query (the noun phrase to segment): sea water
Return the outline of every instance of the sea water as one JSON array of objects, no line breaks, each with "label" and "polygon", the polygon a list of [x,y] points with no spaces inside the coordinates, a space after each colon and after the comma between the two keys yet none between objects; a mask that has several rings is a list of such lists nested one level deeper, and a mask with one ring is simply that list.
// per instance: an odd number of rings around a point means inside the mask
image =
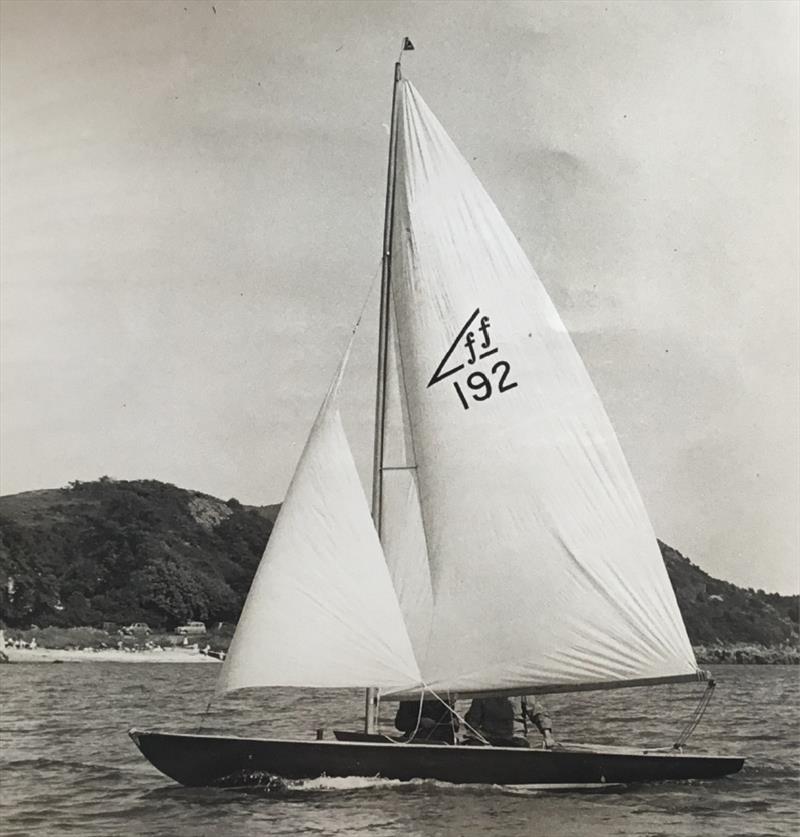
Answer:
[{"label": "sea water", "polygon": [[[218,669],[216,665],[89,663],[0,665],[0,833],[5,837],[47,835],[215,835],[364,835],[368,837],[414,837],[418,835],[462,835],[466,837],[514,837],[518,835],[636,835],[680,837],[800,834],[800,721],[800,671],[788,666],[719,666],[713,670],[719,686],[704,720],[690,742],[693,751],[747,756],[742,773],[713,781],[654,784],[610,789],[602,793],[550,792],[497,786],[459,786],[427,781],[406,783],[368,778],[326,779],[290,783],[258,791],[181,788],[147,763],[125,734],[129,726],[240,735],[313,738],[317,727],[360,729],[363,698],[359,693],[276,691],[229,696],[208,706]],[[546,699],[557,737],[566,741],[618,744],[669,745],[674,741],[702,692],[702,687],[666,686],[652,688],[553,696]],[[385,703],[381,712],[388,728],[394,707]]]}]

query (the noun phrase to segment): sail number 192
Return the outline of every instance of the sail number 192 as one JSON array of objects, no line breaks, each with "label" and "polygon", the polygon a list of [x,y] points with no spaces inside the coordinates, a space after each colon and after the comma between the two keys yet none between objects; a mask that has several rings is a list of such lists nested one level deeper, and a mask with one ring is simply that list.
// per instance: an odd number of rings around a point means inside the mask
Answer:
[{"label": "sail number 192", "polygon": [[466,379],[465,386],[469,392],[465,392],[458,380],[452,383],[465,411],[470,408],[470,399],[479,402],[486,401],[496,392],[505,392],[516,387],[519,383],[509,381],[510,365],[507,361],[502,360],[495,363],[491,369],[491,375],[495,378],[496,390],[491,377],[480,371],[471,372]]}]

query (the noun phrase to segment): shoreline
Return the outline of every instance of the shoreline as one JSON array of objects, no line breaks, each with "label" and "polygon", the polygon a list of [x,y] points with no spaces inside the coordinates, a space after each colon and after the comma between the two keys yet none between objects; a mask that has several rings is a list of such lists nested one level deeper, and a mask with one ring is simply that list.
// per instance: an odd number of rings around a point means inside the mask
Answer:
[{"label": "shoreline", "polygon": [[800,649],[795,646],[786,645],[780,646],[762,646],[745,643],[733,643],[731,644],[705,645],[695,645],[693,648],[698,665],[739,664],[768,665],[795,665],[800,664]]},{"label": "shoreline", "polygon": [[[16,648],[7,644],[3,651],[9,663],[58,663],[75,662],[154,663],[203,664],[220,662],[219,658],[201,652],[197,647],[180,647],[124,650],[116,648],[90,649]],[[766,665],[792,665],[798,663],[798,655],[786,649],[772,649],[748,647],[700,647],[695,647],[698,665],[735,665],[739,664]]]},{"label": "shoreline", "polygon": [[84,649],[50,649],[46,648],[22,649],[6,646],[3,652],[7,657],[9,663],[55,663],[78,662],[151,663],[177,663],[181,664],[198,663],[220,663],[219,659],[207,655],[194,648],[185,649],[181,648],[141,650],[102,649],[98,650]]}]

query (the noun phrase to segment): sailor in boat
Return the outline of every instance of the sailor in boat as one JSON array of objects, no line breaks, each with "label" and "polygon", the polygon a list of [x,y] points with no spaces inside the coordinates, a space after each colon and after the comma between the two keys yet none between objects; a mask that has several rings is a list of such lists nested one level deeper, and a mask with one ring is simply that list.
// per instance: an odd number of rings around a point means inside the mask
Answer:
[{"label": "sailor in boat", "polygon": [[404,739],[410,741],[442,742],[451,744],[455,743],[458,725],[458,721],[452,710],[452,706],[446,702],[438,700],[426,700],[421,702],[416,701],[400,701],[395,718],[395,727],[405,734]]},{"label": "sailor in boat", "polygon": [[469,730],[473,729],[493,746],[530,747],[527,735],[529,721],[538,729],[544,740],[545,747],[550,748],[555,744],[552,732],[552,723],[543,704],[533,696],[493,697],[473,699],[470,708],[465,717],[468,728],[467,738],[464,744],[479,744],[484,743],[469,735]]}]

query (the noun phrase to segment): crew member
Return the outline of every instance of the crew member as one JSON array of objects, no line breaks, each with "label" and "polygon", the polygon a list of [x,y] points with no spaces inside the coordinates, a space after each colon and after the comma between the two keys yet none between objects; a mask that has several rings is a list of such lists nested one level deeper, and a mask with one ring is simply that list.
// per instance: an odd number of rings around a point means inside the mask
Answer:
[{"label": "crew member", "polygon": [[420,708],[420,701],[400,701],[395,720],[395,727],[405,733],[405,740],[421,742],[426,741],[435,742],[454,743],[458,723],[452,711],[452,707],[446,702],[435,700],[423,700]]},{"label": "crew member", "polygon": [[470,727],[475,730],[493,746],[531,747],[527,738],[528,722],[532,723],[539,731],[543,737],[545,747],[550,748],[555,744],[552,732],[552,723],[543,704],[537,698],[530,696],[520,697],[494,697],[474,699],[466,715],[468,744],[482,743],[470,735]]}]

